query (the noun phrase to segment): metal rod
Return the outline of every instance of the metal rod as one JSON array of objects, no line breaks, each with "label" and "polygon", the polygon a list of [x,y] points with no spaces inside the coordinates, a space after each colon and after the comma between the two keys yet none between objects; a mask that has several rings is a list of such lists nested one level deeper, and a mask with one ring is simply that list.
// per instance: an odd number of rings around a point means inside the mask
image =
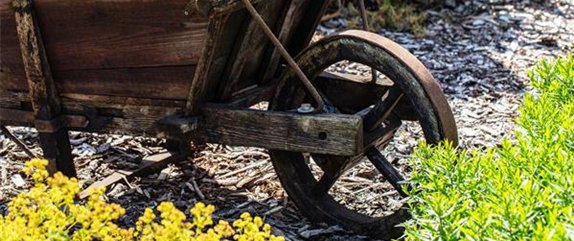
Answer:
[{"label": "metal rod", "polygon": [[30,150],[28,148],[24,143],[20,140],[9,130],[3,125],[0,125],[0,131],[3,133],[21,149],[25,152],[26,152],[29,157],[32,158],[37,158],[37,155]]},{"label": "metal rod", "polygon": [[363,26],[363,30],[368,31],[369,31],[368,19],[367,18],[365,4],[364,0],[359,0],[360,10],[360,12],[362,20]]},{"label": "metal rod", "polygon": [[[366,12],[365,4],[364,0],[358,0],[359,2],[361,18],[362,18],[363,28],[364,31],[370,31],[369,28],[368,20]],[[371,68],[372,79],[371,81],[372,83],[376,83],[377,77],[377,73],[375,69],[373,68]]]},{"label": "metal rod", "polygon": [[255,21],[259,24],[263,31],[271,41],[278,51],[287,62],[289,66],[293,69],[306,88],[310,93],[313,99],[316,101],[317,105],[314,112],[319,112],[323,111],[324,103],[322,99],[320,94],[300,68],[295,61],[289,54],[282,44],[277,38],[250,2],[249,0],[242,0],[243,3],[248,11]]}]

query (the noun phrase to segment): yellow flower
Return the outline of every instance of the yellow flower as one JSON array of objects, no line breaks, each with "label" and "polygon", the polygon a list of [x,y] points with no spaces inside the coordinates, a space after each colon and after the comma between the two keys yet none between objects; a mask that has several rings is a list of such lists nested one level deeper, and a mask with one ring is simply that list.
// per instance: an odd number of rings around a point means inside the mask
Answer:
[{"label": "yellow flower", "polygon": [[76,202],[76,197],[80,190],[78,180],[66,177],[60,173],[56,173],[53,177],[49,177],[46,167],[49,162],[39,159],[33,159],[24,165],[24,172],[35,180],[35,186],[28,192],[21,193],[8,202],[8,214],[4,216],[0,215],[0,240],[71,240],[86,241],[95,240],[111,241],[120,240],[124,241],[137,240],[146,241],[165,240],[214,241],[232,237],[236,240],[254,241],[259,240],[284,240],[270,234],[271,227],[259,217],[253,217],[248,213],[243,213],[240,218],[233,223],[237,230],[233,229],[227,221],[221,220],[215,226],[211,216],[215,210],[214,205],[206,205],[200,202],[190,210],[192,222],[185,222],[188,218],[170,202],[162,202],[157,208],[160,214],[159,219],[151,208],[146,208],[143,215],[138,218],[135,228],[122,229],[113,222],[125,214],[125,210],[119,205],[106,203],[102,198],[106,189],[91,189],[88,200],[82,203]]}]

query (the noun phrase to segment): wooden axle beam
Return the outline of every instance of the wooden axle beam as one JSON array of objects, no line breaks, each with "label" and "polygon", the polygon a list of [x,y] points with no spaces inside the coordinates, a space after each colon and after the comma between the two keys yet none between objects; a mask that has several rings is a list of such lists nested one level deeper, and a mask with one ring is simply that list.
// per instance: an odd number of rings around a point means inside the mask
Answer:
[{"label": "wooden axle beam", "polygon": [[223,105],[207,105],[201,109],[198,127],[193,136],[194,141],[205,143],[219,143],[231,145],[261,147],[268,149],[348,156],[356,155],[362,151],[363,145],[363,133],[362,120],[359,116],[336,114],[312,114],[306,115],[289,112],[277,112],[253,110],[233,110]]}]

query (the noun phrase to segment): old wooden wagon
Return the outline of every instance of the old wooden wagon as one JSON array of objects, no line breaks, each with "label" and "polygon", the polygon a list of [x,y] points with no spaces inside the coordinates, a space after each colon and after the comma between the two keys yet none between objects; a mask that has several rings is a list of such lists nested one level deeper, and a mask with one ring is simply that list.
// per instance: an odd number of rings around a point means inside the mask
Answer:
[{"label": "old wooden wagon", "polygon": [[[373,217],[356,212],[335,201],[329,191],[334,183],[343,173],[366,157],[401,194],[405,195],[402,177],[378,149],[387,145],[403,121],[417,121],[428,143],[437,143],[446,139],[457,142],[456,128],[451,111],[439,86],[425,67],[407,51],[388,39],[372,33],[356,30],[339,33],[309,44],[329,0],[160,0],[0,0],[1,31],[0,122],[4,125],[33,126],[38,130],[44,154],[54,168],[69,176],[75,175],[68,134],[69,130],[91,132],[122,133],[166,138],[169,152],[144,159],[142,168],[129,173],[115,174],[96,185],[103,185],[187,158],[190,152],[190,142],[262,147],[268,149],[276,171],[284,187],[298,208],[313,221],[339,224],[359,232],[384,238],[396,237],[402,230],[395,225],[409,217],[403,208],[388,217]],[[374,77],[328,73],[326,68],[342,61],[358,63],[371,67]],[[310,156],[325,173],[319,178],[313,176],[305,159]],[[269,100],[269,110],[255,110],[248,107]]]}]

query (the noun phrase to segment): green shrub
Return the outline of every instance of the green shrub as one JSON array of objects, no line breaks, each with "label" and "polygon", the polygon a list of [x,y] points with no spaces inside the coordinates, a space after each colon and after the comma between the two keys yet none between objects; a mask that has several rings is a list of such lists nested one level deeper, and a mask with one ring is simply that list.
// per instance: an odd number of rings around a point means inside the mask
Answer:
[{"label": "green shrub", "polygon": [[[402,0],[395,1],[385,0],[375,0],[377,7],[378,5],[378,10],[374,11],[367,11],[367,15],[370,27],[373,29],[377,29],[386,27],[402,31],[409,31],[418,37],[423,37],[426,33],[425,24],[426,18],[424,13],[418,10],[422,4],[413,3]],[[349,12],[352,17],[349,22],[350,27],[358,27],[363,25],[360,19],[360,11],[352,4],[348,5]]]},{"label": "green shrub", "polygon": [[413,219],[406,224],[406,240],[574,240],[574,59],[570,55],[566,58],[550,63],[543,61],[529,74],[534,91],[525,97],[520,116],[517,121],[516,141],[504,140],[498,148],[484,151],[470,150],[458,150],[447,144],[433,147],[422,144],[413,161],[416,168],[411,181],[415,187],[413,197],[408,200],[412,211]]}]

